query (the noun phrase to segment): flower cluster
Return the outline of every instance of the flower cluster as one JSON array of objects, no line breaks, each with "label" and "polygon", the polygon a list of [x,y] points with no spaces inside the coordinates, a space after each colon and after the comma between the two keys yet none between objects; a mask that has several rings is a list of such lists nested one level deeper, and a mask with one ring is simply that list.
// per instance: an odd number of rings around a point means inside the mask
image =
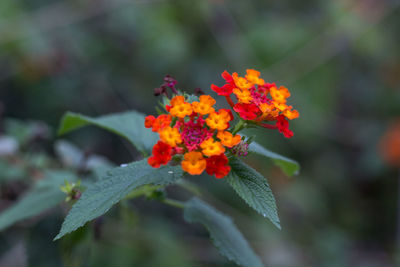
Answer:
[{"label": "flower cluster", "polygon": [[221,109],[217,110],[213,107],[216,102],[215,99],[208,95],[201,95],[198,100],[191,103],[187,101],[183,95],[175,95],[165,107],[168,114],[163,114],[156,117],[151,115],[146,117],[144,126],[159,134],[160,140],[153,148],[152,152],[152,156],[148,158],[148,163],[153,167],[157,168],[168,163],[174,156],[181,157],[181,163],[182,169],[192,175],[198,175],[205,171],[210,175],[215,175],[218,179],[226,176],[230,171],[230,167],[228,164],[228,159],[225,153],[231,150],[241,142],[241,136],[232,134],[228,129],[233,118],[232,112],[227,109]]},{"label": "flower cluster", "polygon": [[[287,119],[291,120],[299,117],[299,112],[291,106],[287,105],[287,100],[290,96],[289,90],[284,86],[277,87],[275,83],[266,83],[260,76],[260,72],[249,68],[245,77],[240,77],[236,72],[231,74],[225,71],[221,74],[226,83],[221,87],[212,84],[210,88],[219,95],[225,96],[228,102],[235,112],[237,112],[242,119],[270,129],[278,129],[285,137],[289,138],[293,136],[293,132],[289,128],[289,123]],[[235,104],[231,98],[231,94],[235,95],[237,101]],[[275,124],[268,124],[274,120]]]}]

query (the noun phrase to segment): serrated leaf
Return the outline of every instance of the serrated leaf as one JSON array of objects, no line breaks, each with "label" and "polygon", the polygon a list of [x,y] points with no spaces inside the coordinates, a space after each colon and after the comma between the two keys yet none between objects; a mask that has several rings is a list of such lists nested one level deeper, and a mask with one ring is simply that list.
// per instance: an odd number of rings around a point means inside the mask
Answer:
[{"label": "serrated leaf", "polygon": [[255,142],[252,142],[249,146],[248,151],[251,152],[255,153],[259,155],[264,156],[273,160],[273,162],[277,165],[289,176],[296,175],[299,173],[300,167],[299,163],[293,160],[278,154],[267,149]]},{"label": "serrated leaf", "polygon": [[0,214],[0,230],[3,230],[8,227],[17,222],[37,215],[61,203],[65,198],[65,194],[60,190],[60,186],[63,185],[65,180],[72,182],[77,180],[76,176],[73,173],[64,171],[47,171],[44,178],[35,184],[33,188],[15,204]]},{"label": "serrated leaf", "polygon": [[273,224],[280,229],[280,224],[275,199],[266,179],[258,172],[237,158],[232,158],[230,161],[231,171],[227,177],[227,181],[238,194],[247,204],[263,216],[269,218]]},{"label": "serrated leaf", "polygon": [[206,203],[195,197],[190,200],[185,204],[184,215],[185,220],[190,223],[201,223],[206,227],[214,244],[222,255],[242,266],[254,267],[263,266],[263,265],[260,259],[255,253],[241,233],[237,228],[230,217],[218,211],[214,208]]},{"label": "serrated leaf", "polygon": [[145,115],[135,111],[128,111],[130,112],[119,113],[102,116],[95,118],[90,117],[76,113],[68,112],[64,115],[59,130],[59,134],[64,134],[88,125],[94,125],[119,135],[125,138],[135,146],[140,151],[148,155],[152,149],[153,145],[157,142],[158,138],[157,134],[146,128],[144,126]]},{"label": "serrated leaf", "polygon": [[68,233],[73,231],[82,226],[87,222],[96,218],[107,212],[113,205],[117,203],[132,191],[140,186],[148,184],[159,185],[166,185],[172,183],[181,178],[183,173],[180,166],[166,166],[156,169],[148,165],[146,158],[142,160],[128,164],[124,167],[118,167],[108,171],[107,175],[103,177],[86,190],[72,208],[66,218],[61,228],[60,233],[55,237],[55,241]]}]

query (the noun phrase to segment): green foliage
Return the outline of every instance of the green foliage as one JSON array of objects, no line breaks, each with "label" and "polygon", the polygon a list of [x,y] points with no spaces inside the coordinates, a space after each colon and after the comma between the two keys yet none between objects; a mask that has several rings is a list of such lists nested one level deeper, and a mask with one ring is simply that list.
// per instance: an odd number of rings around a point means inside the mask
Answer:
[{"label": "green foliage", "polygon": [[156,169],[148,165],[147,158],[143,160],[131,163],[123,167],[118,167],[111,170],[97,182],[91,186],[85,191],[66,217],[59,234],[55,238],[55,240],[60,238],[66,234],[82,226],[87,222],[100,216],[107,212],[113,205],[117,203],[126,196],[133,190],[141,186],[149,184],[158,185],[166,185],[174,182],[183,176],[180,166],[176,167],[167,166]]},{"label": "green foliage", "polygon": [[16,119],[8,118],[4,120],[5,132],[8,135],[13,137],[17,140],[20,145],[24,145],[31,140],[34,135],[40,133],[41,131],[45,131],[48,130],[47,125],[42,122],[34,121],[24,121]]},{"label": "green foliage", "polygon": [[184,213],[184,217],[187,222],[194,223],[201,223],[206,227],[214,244],[218,249],[222,255],[242,266],[254,267],[263,266],[262,262],[249,245],[248,243],[232,221],[231,218],[221,213],[214,208],[197,198],[193,198],[185,204]]},{"label": "green foliage", "polygon": [[79,148],[73,144],[67,141],[63,140],[59,140],[54,144],[54,149],[57,155],[65,167],[70,167],[74,169],[81,170],[89,170],[93,172],[97,176],[104,173],[107,170],[115,166],[114,164],[104,157],[99,155],[93,154],[88,155],[90,156],[85,155],[83,151]]},{"label": "green foliage", "polygon": [[65,171],[47,171],[44,178],[35,184],[31,190],[14,205],[0,214],[0,230],[3,230],[8,227],[17,222],[37,215],[49,209],[54,207],[60,203],[65,199],[65,194],[59,189],[66,179],[71,182],[76,181],[76,177],[73,173]]},{"label": "green foliage", "polygon": [[252,142],[249,146],[249,152],[252,152],[265,157],[272,159],[274,163],[280,167],[285,173],[286,174],[290,176],[299,174],[300,166],[296,161],[285,157],[269,150],[265,148],[259,144],[255,142]]},{"label": "green foliage", "polygon": [[66,113],[63,118],[59,130],[59,134],[64,134],[88,125],[94,125],[119,135],[125,138],[129,141],[140,151],[145,154],[149,154],[152,149],[152,146],[157,142],[158,138],[157,134],[150,131],[144,127],[144,122],[145,116],[139,112],[133,111],[102,116],[96,118],[92,118],[87,116],[75,113],[69,112]]},{"label": "green foliage", "polygon": [[266,179],[255,170],[236,158],[231,158],[230,163],[232,169],[227,178],[228,182],[238,194],[242,198],[243,198],[248,205],[253,208],[262,215],[270,219],[272,223],[280,229],[281,228],[276,206],[275,199]]},{"label": "green foliage", "polygon": [[17,180],[23,179],[26,175],[26,171],[22,168],[19,166],[12,165],[12,164],[0,158],[0,184],[1,184],[8,181]]}]

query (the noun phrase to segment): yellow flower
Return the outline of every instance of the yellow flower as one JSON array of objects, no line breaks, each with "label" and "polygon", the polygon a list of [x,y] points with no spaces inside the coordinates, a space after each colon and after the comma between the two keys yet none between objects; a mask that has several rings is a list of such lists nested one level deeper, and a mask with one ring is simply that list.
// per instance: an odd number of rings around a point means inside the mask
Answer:
[{"label": "yellow flower", "polygon": [[197,101],[192,103],[193,111],[202,115],[206,115],[211,113],[215,111],[215,110],[212,106],[216,103],[215,99],[208,95],[201,95],[198,103]]},{"label": "yellow flower", "polygon": [[227,131],[219,131],[217,135],[217,139],[218,137],[221,141],[222,145],[231,148],[236,145],[241,141],[241,137],[242,136],[238,135],[233,136],[232,133],[231,133]]},{"label": "yellow flower", "polygon": [[202,150],[203,154],[209,157],[215,155],[219,155],[225,152],[225,149],[220,142],[212,140],[214,139],[212,138],[208,138],[208,139],[202,142],[200,146]]},{"label": "yellow flower", "polygon": [[182,139],[180,134],[177,128],[172,128],[169,126],[164,128],[159,131],[160,139],[165,143],[173,147],[174,147],[178,146],[176,145],[182,143]]},{"label": "yellow flower", "polygon": [[182,169],[192,175],[198,175],[202,173],[205,170],[206,166],[206,161],[203,156],[201,152],[197,152],[193,151],[189,152],[184,155],[184,159],[181,163]]},{"label": "yellow flower", "polygon": [[222,109],[218,111],[220,112],[215,112],[210,114],[208,118],[206,119],[206,123],[210,128],[220,130],[224,130],[228,128],[229,126],[229,121],[231,120],[231,116],[230,115],[225,109]]}]

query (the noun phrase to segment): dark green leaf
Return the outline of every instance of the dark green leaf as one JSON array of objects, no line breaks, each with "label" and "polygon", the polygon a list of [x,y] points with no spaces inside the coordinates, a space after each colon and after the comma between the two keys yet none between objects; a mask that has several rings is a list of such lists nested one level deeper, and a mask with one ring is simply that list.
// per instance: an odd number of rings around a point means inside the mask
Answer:
[{"label": "dark green leaf", "polygon": [[77,202],[72,208],[66,218],[59,233],[56,237],[55,240],[60,238],[66,234],[73,231],[82,226],[87,222],[100,216],[107,212],[111,207],[125,197],[133,190],[143,185],[149,184],[158,185],[166,185],[174,182],[182,177],[182,171],[180,166],[173,167],[166,166],[156,169],[148,165],[146,158],[142,160],[128,164],[124,167],[118,167],[108,171],[107,175],[88,188]]},{"label": "dark green leaf", "polygon": [[269,150],[265,148],[259,144],[255,142],[252,142],[249,146],[249,152],[253,152],[262,156],[268,157],[268,158],[272,159],[274,163],[280,167],[286,174],[290,176],[298,174],[300,169],[299,163],[291,159],[285,157]]},{"label": "dark green leaf", "polygon": [[125,138],[133,144],[140,151],[148,154],[151,150],[153,145],[157,142],[158,138],[157,134],[146,128],[144,126],[145,115],[135,111],[131,111],[127,112],[107,115],[95,118],[90,117],[76,113],[68,112],[64,115],[59,130],[59,134],[64,134],[82,127],[89,125],[94,125],[102,128],[119,135]]},{"label": "dark green leaf", "polygon": [[37,215],[57,205],[65,199],[65,194],[60,190],[60,186],[63,185],[65,180],[67,180],[71,182],[76,181],[76,177],[73,173],[64,171],[47,171],[44,178],[35,184],[31,191],[21,198],[17,203],[1,213],[0,216],[0,230],[2,230],[17,222]]},{"label": "dark green leaf", "polygon": [[254,252],[246,240],[229,217],[221,213],[209,205],[197,198],[193,198],[185,204],[184,215],[185,220],[190,223],[201,223],[206,227],[214,244],[218,249],[222,255],[226,257],[230,260],[236,262],[238,265],[252,267],[263,266],[259,257]]},{"label": "dark green leaf", "polygon": [[249,206],[253,208],[262,215],[270,219],[272,223],[280,229],[280,223],[276,206],[275,199],[266,179],[255,170],[236,158],[232,158],[230,161],[231,171],[227,178],[228,182],[239,195]]}]

